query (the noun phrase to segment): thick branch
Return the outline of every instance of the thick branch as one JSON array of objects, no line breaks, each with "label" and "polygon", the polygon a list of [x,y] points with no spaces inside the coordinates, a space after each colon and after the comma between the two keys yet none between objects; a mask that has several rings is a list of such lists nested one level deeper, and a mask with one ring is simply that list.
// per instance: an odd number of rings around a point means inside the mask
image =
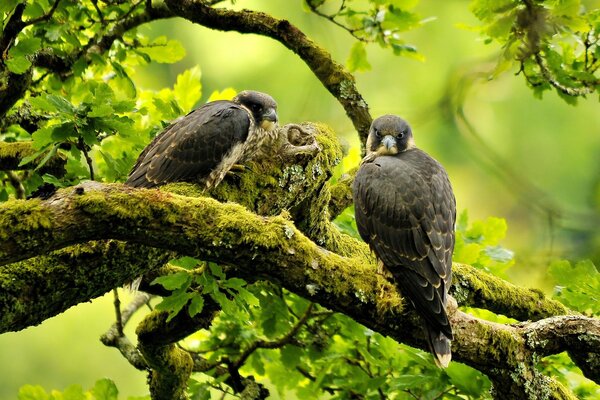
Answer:
[{"label": "thick branch", "polygon": [[[161,266],[174,256],[171,253],[145,247],[112,241],[112,242],[95,242],[76,246],[47,255],[0,267],[0,332],[17,331],[39,323],[66,310],[74,305],[90,300],[126,283],[145,273]],[[71,225],[73,230],[77,230],[76,226]]]},{"label": "thick branch", "polygon": [[572,312],[560,302],[546,298],[544,294],[538,290],[519,287],[492,275],[488,274],[469,265],[453,263],[454,278],[451,293],[460,305],[485,309],[514,318],[521,321],[536,320],[553,316],[571,314]]},{"label": "thick branch", "polygon": [[194,363],[190,354],[176,345],[176,342],[201,329],[208,329],[217,309],[216,303],[207,301],[201,314],[192,318],[185,310],[174,317],[171,321],[167,322],[168,313],[155,311],[145,317],[136,330],[139,341],[138,347],[148,365],[151,369],[149,381],[150,391],[152,399],[161,400],[170,400],[187,399],[186,392],[188,380],[194,367]]},{"label": "thick branch", "polygon": [[302,59],[321,82],[340,103],[353,123],[364,146],[372,118],[369,113],[367,105],[356,88],[354,77],[341,65],[333,60],[330,54],[307,37],[303,32],[286,20],[277,19],[265,13],[248,10],[236,11],[220,8],[212,8],[205,1],[183,0],[166,0],[168,7],[177,15],[208,28],[226,31],[236,31],[242,33],[254,33],[275,39],[294,52]]},{"label": "thick branch", "polygon": [[[412,312],[405,314],[402,300],[394,287],[382,277],[374,273],[375,266],[366,264],[364,259],[346,258],[319,248],[295,228],[291,221],[281,217],[260,217],[236,204],[222,204],[207,198],[188,198],[153,190],[137,190],[118,185],[102,185],[92,182],[79,188],[61,190],[49,201],[13,201],[3,208],[0,216],[9,221],[17,213],[28,216],[17,225],[10,223],[12,237],[2,233],[3,241],[0,245],[1,260],[5,262],[40,253],[79,241],[103,238],[121,239],[176,251],[202,259],[216,261],[232,266],[231,271],[240,276],[262,277],[279,283],[290,290],[332,309],[346,314],[369,327],[415,347],[426,348],[419,320]],[[450,311],[457,336],[452,346],[455,358],[479,369],[507,384],[506,379],[513,379],[512,395],[526,379],[538,374],[533,366],[515,382],[515,372],[524,360],[533,360],[531,348],[527,344],[527,337],[531,337],[531,329],[525,335],[522,328],[514,328],[478,320],[464,313]],[[600,321],[588,318],[588,329],[594,333]],[[85,281],[92,285],[104,281],[96,277]],[[112,286],[124,283],[125,279]]]}]

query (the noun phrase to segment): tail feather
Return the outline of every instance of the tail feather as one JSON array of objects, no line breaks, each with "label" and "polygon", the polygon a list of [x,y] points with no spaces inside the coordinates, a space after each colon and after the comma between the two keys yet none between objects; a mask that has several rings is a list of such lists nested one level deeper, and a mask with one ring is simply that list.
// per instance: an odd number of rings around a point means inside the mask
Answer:
[{"label": "tail feather", "polygon": [[451,340],[443,333],[433,329],[427,325],[426,329],[428,344],[431,352],[434,356],[434,360],[437,366],[441,368],[447,368],[451,360]]}]

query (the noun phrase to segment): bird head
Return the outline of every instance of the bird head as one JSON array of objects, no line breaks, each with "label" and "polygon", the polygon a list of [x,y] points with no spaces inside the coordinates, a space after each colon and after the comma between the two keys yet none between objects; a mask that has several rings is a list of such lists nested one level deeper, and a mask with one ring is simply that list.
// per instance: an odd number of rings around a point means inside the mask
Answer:
[{"label": "bird head", "polygon": [[261,92],[246,90],[239,93],[232,101],[247,108],[251,113],[254,119],[255,124],[265,130],[270,131],[276,128],[278,120],[277,112],[277,102],[269,95]]},{"label": "bird head", "polygon": [[394,155],[415,147],[412,131],[410,126],[406,121],[399,117],[394,115],[385,115],[376,119],[372,122],[367,140],[367,151],[371,158],[383,155]]}]

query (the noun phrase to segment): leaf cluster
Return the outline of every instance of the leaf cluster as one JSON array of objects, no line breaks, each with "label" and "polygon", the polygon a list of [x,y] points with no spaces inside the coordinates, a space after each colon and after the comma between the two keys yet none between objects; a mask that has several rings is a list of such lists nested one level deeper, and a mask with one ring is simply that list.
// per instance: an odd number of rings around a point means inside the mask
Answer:
[{"label": "leaf cluster", "polygon": [[326,19],[345,30],[357,40],[351,49],[346,65],[351,72],[371,70],[371,66],[367,59],[366,44],[375,43],[382,47],[391,49],[395,55],[405,56],[419,60],[424,59],[415,46],[406,42],[401,34],[417,28],[427,21],[413,11],[419,0],[370,0],[366,2],[353,0],[306,0],[305,5],[310,12]]},{"label": "leaf cluster", "polygon": [[475,16],[481,21],[481,25],[475,28],[485,37],[487,43],[497,42],[502,48],[502,53],[492,77],[516,66],[519,74],[523,76],[536,97],[540,98],[545,91],[552,89],[569,104],[575,104],[578,98],[597,92],[600,82],[600,11],[588,2],[577,0],[547,0],[543,1],[523,0],[505,0],[499,1],[473,0],[470,7]]}]

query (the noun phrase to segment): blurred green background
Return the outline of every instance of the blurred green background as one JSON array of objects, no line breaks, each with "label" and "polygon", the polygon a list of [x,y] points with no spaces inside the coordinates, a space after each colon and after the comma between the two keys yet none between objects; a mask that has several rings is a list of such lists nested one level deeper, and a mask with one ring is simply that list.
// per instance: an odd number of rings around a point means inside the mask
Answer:
[{"label": "blurred green background", "polygon": [[[548,289],[543,277],[548,260],[562,257],[572,259],[591,258],[599,262],[600,160],[600,110],[597,96],[580,100],[577,106],[569,106],[554,93],[546,93],[542,101],[535,99],[522,78],[509,71],[494,80],[487,80],[498,56],[499,48],[493,44],[486,45],[476,32],[458,26],[478,24],[464,0],[437,1],[423,0],[416,9],[422,16],[436,18],[404,36],[407,41],[417,46],[425,61],[397,57],[375,45],[368,46],[368,58],[373,70],[356,73],[357,85],[374,117],[388,113],[400,114],[412,123],[417,145],[446,165],[455,189],[459,211],[467,208],[471,221],[493,216],[507,218],[508,233],[503,245],[516,252],[516,265],[507,273],[515,283]],[[153,23],[140,30],[150,36],[166,35],[182,42],[187,51],[185,59],[174,65],[152,65],[139,69],[133,79],[143,88],[159,89],[173,84],[177,74],[197,64],[202,70],[203,102],[213,91],[232,87],[237,90],[254,89],[270,93],[278,102],[281,123],[309,121],[321,121],[333,127],[347,147],[358,147],[356,135],[342,108],[298,57],[275,41],[262,37],[212,31],[178,19]],[[108,377],[114,380],[124,396],[146,394],[145,374],[132,369],[115,349],[105,347],[97,340],[113,321],[112,294],[88,304],[84,304],[24,332],[0,335],[0,399],[15,399],[18,388],[26,383],[39,384],[48,389],[61,389],[74,382],[88,389],[97,378]],[[354,41],[347,33],[315,15],[305,12],[299,0],[240,1],[235,6],[265,11],[276,17],[288,19],[330,52],[336,61],[345,62]],[[453,112],[460,107],[472,130]]]}]

